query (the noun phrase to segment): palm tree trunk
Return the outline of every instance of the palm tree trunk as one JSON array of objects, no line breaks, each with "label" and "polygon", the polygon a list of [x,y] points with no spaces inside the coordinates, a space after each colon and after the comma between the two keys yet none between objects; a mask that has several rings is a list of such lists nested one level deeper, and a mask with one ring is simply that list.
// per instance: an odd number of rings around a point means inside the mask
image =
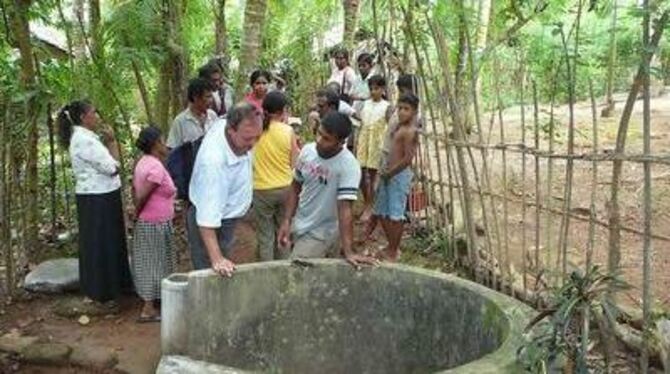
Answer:
[{"label": "palm tree trunk", "polygon": [[602,117],[610,117],[615,108],[615,103],[613,97],[614,73],[616,66],[616,33],[617,13],[618,1],[615,0],[613,5],[611,26],[610,33],[610,41],[607,72],[606,102],[607,106],[601,112]]},{"label": "palm tree trunk", "polygon": [[262,32],[264,27],[265,15],[267,7],[267,0],[247,0],[245,10],[244,16],[243,37],[240,55],[240,65],[238,71],[238,78],[236,82],[236,97],[242,97],[242,92],[248,73],[257,65],[259,56],[261,52],[261,46]]},{"label": "palm tree trunk", "polygon": [[343,0],[344,18],[344,29],[343,42],[346,47],[349,48],[353,47],[355,33],[357,26],[358,21],[360,0]]},{"label": "palm tree trunk", "polygon": [[100,0],[89,0],[89,32],[91,40],[90,44],[91,48],[91,52],[97,60],[101,60],[103,56],[103,49],[102,36],[100,31],[101,15],[100,4]]},{"label": "palm tree trunk", "polygon": [[[37,146],[39,137],[37,122],[38,104],[34,95],[27,95],[24,104],[26,114],[25,119],[29,121],[28,130],[26,168],[26,180],[27,206],[25,219],[27,230],[25,240],[25,248],[35,249],[39,232],[38,222],[39,218],[38,193],[38,172],[37,167],[38,155]],[[21,70],[20,75],[21,88],[26,94],[36,89],[36,72],[27,16],[31,4],[30,0],[14,0],[9,13],[10,23],[13,35],[21,56],[20,61]]]},{"label": "palm tree trunk", "polygon": [[226,0],[217,0],[215,6],[215,53],[217,56],[221,56],[225,55],[227,48],[227,35],[225,13],[225,8]]}]

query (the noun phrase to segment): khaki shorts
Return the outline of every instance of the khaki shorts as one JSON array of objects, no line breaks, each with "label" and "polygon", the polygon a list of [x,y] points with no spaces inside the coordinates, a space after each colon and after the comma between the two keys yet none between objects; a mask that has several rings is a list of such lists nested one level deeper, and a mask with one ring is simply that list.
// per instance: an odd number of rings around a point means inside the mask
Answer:
[{"label": "khaki shorts", "polygon": [[304,258],[341,258],[340,250],[339,234],[327,239],[323,239],[317,238],[308,233],[295,238],[292,251],[289,259]]}]

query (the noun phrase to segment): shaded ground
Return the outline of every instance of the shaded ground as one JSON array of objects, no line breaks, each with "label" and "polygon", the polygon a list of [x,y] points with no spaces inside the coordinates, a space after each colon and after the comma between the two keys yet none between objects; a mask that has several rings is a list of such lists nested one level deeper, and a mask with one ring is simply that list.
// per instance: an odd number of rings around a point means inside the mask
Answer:
[{"label": "shaded ground", "polygon": [[[49,296],[23,293],[18,296],[18,301],[1,308],[0,319],[0,336],[17,328],[23,335],[38,336],[46,341],[59,342],[74,346],[84,345],[101,347],[116,352],[119,362],[113,370],[103,371],[83,368],[67,367],[59,368],[20,364],[14,360],[0,361],[0,374],[11,373],[123,373],[137,374],[153,373],[160,358],[160,325],[156,323],[151,324],[139,324],[135,322],[139,313],[140,301],[136,296],[127,296],[122,299],[119,315],[91,316],[91,322],[85,326],[78,324],[77,317],[71,318],[60,317],[54,313],[54,307],[65,298],[74,297],[81,299],[79,295],[65,295]],[[233,259],[239,264],[255,260],[255,239],[252,226],[249,220],[245,220],[238,227]],[[184,241],[180,240],[181,245],[178,252],[180,259],[179,265],[182,270],[190,270],[190,262]],[[177,225],[178,234],[183,232],[183,225]]]}]

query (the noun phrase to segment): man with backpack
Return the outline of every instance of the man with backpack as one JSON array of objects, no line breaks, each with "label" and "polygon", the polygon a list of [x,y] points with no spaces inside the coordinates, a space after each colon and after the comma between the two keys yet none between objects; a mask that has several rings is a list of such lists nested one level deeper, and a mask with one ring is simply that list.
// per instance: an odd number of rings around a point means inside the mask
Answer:
[{"label": "man with backpack", "polygon": [[225,276],[231,276],[235,269],[235,264],[229,259],[235,226],[238,219],[245,215],[251,204],[253,194],[252,161],[250,151],[262,133],[262,124],[260,114],[253,105],[246,103],[239,103],[228,112],[227,120],[218,120],[206,134],[197,152],[190,181],[188,194],[192,204],[189,209],[187,223],[197,225],[195,229],[188,227],[188,238],[194,270],[203,269],[210,267],[218,273]]},{"label": "man with backpack", "polygon": [[170,130],[166,144],[170,149],[174,149],[188,142],[191,142],[203,136],[209,129],[217,118],[216,113],[209,108],[213,99],[212,93],[213,87],[209,81],[201,78],[195,78],[190,81],[187,90],[187,96],[189,103],[186,109],[176,116]]}]

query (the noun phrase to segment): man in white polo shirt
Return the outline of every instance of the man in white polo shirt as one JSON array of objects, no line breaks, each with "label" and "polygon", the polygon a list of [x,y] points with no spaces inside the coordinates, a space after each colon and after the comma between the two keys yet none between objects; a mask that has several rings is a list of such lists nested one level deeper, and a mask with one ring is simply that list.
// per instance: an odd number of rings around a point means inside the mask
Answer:
[{"label": "man in white polo shirt", "polygon": [[188,212],[197,224],[200,235],[189,235],[192,260],[195,269],[211,268],[221,275],[231,276],[236,266],[229,258],[236,221],[245,214],[251,205],[253,192],[252,171],[252,160],[250,151],[262,133],[262,124],[256,108],[247,103],[239,103],[229,112],[226,120],[218,120],[207,133],[197,154],[189,187],[189,195],[192,205]]}]

